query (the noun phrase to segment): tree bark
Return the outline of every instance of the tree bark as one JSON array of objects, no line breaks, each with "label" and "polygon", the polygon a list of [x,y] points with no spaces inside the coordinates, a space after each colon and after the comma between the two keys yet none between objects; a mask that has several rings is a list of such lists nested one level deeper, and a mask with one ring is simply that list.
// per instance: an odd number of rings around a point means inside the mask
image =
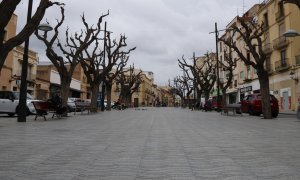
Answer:
[{"label": "tree bark", "polygon": [[60,76],[61,80],[61,91],[62,105],[66,107],[67,105],[67,103],[69,95],[71,80],[71,78],[69,78],[66,76],[62,76],[64,75]]},{"label": "tree bark", "polygon": [[226,98],[226,89],[222,88],[222,105],[223,107],[227,105]]},{"label": "tree bark", "polygon": [[204,94],[205,98],[205,102],[209,99],[210,93],[211,92],[205,91]]},{"label": "tree bark", "polygon": [[258,69],[260,87],[260,91],[262,99],[261,98],[262,108],[263,114],[265,119],[272,119],[272,114],[270,100],[269,82],[269,79],[268,72],[264,70],[260,70]]},{"label": "tree bark", "polygon": [[91,99],[91,109],[92,107],[91,111],[93,112],[97,112],[98,106],[97,108],[97,103],[99,88],[99,84],[95,84],[91,85],[92,96]]}]

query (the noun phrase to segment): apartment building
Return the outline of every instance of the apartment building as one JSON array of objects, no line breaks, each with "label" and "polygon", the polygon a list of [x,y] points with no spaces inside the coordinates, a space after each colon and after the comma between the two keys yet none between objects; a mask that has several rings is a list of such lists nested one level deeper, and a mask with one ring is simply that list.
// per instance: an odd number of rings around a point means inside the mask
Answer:
[{"label": "apartment building", "polygon": [[[8,54],[3,67],[0,73],[0,90],[6,90],[19,91],[20,89],[22,66],[24,48],[21,45],[16,47]],[[38,60],[38,55],[35,51],[29,50],[28,55],[27,81],[27,92],[33,96],[34,98],[36,95],[35,91],[36,85],[36,72]],[[15,36],[16,36],[17,16],[18,15],[13,14],[8,24],[5,29],[5,41]]]},{"label": "apartment building", "polygon": [[[134,106],[154,106],[161,98],[160,99],[161,92],[154,83],[154,76],[153,72],[149,71],[142,71],[141,75],[142,79],[142,83],[140,84],[139,89],[138,91],[132,94],[131,105]],[[119,83],[114,82],[112,88],[111,100],[116,102],[119,98],[121,88]],[[133,70],[137,73],[141,70],[138,69]]]},{"label": "apartment building", "polygon": [[278,98],[280,106],[280,110],[296,110],[297,105],[300,97],[300,87],[298,82],[300,59],[300,37],[291,38],[287,38],[282,35],[289,29],[294,29],[300,31],[300,24],[299,20],[300,16],[300,12],[296,5],[286,3],[288,4],[283,4],[278,0],[270,0],[265,2],[258,12],[258,22],[264,22],[265,36],[266,41],[265,44],[265,51],[268,55],[266,66],[270,73],[270,89],[277,98]]},{"label": "apartment building", "polygon": [[[51,95],[51,94],[55,92],[60,91],[61,84],[60,83],[60,77],[58,72],[54,65],[50,62],[40,62],[37,67],[37,99],[48,99]],[[69,97],[74,97],[84,99],[89,99],[90,97],[90,91],[89,86],[86,81],[86,78],[80,65],[79,63],[76,68],[72,77],[72,82],[71,80],[70,88]]]},{"label": "apartment building", "polygon": [[[244,16],[252,17],[254,22],[255,21],[260,24],[263,23],[265,32],[262,38],[263,40],[263,50],[267,57],[265,64],[265,67],[269,73],[269,77],[270,93],[274,95],[279,101],[281,111],[290,110],[295,110],[300,96],[300,88],[298,83],[300,58],[300,37],[290,38],[283,37],[283,33],[290,29],[300,30],[300,23],[298,20],[300,17],[300,12],[295,5],[287,4],[283,4],[278,0],[269,0],[260,4],[256,4],[245,13]],[[257,77],[256,70],[251,66],[247,66],[240,60],[234,72],[234,76],[233,85],[228,89],[226,94],[228,103],[233,103],[238,102],[246,95],[250,93],[260,92],[260,86]],[[248,53],[239,36],[234,37],[234,39],[240,47],[247,58],[252,59],[254,58]],[[219,60],[222,61],[226,47],[222,42],[219,42]],[[240,27],[236,17],[227,25],[226,29],[229,29],[234,26]],[[230,36],[232,32],[227,30],[222,37]],[[220,68],[220,76],[225,76],[226,72],[222,72]],[[233,58],[239,58],[237,54],[233,52]]]}]

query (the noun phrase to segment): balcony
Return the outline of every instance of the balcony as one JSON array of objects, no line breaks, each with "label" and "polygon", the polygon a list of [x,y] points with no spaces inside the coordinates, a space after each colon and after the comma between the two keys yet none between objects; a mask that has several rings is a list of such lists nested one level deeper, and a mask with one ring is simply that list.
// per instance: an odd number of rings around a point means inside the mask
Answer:
[{"label": "balcony", "polygon": [[275,13],[276,21],[279,22],[283,20],[284,18],[284,13],[281,11],[279,11]]},{"label": "balcony", "polygon": [[[27,81],[33,81],[33,83],[36,79],[36,74],[35,74],[28,72],[27,77]],[[21,74],[22,70],[18,70],[15,75],[17,76],[15,77],[20,77],[21,79]]]},{"label": "balcony", "polygon": [[288,59],[286,58],[287,59],[280,60],[275,62],[275,70],[279,72],[282,71],[287,70],[290,66],[289,62],[288,64]]},{"label": "balcony", "polygon": [[265,66],[265,70],[270,74],[272,74],[273,73],[273,69],[271,64],[266,64]]},{"label": "balcony", "polygon": [[273,48],[276,49],[281,49],[285,47],[289,44],[289,41],[285,38],[287,37],[281,36],[280,37],[274,40],[273,41]]},{"label": "balcony", "polygon": [[262,49],[265,54],[269,54],[272,53],[272,49],[273,51],[271,43],[266,43],[262,48]]},{"label": "balcony", "polygon": [[300,65],[300,55],[296,55],[298,56],[295,56],[295,65]]}]

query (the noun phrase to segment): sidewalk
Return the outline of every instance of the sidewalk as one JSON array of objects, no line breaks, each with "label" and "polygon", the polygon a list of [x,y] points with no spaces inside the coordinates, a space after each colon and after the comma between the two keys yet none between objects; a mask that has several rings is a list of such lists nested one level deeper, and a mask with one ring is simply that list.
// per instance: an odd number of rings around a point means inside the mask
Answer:
[{"label": "sidewalk", "polygon": [[295,115],[296,117],[297,111],[287,110],[281,110],[280,109],[279,114],[293,115]]}]

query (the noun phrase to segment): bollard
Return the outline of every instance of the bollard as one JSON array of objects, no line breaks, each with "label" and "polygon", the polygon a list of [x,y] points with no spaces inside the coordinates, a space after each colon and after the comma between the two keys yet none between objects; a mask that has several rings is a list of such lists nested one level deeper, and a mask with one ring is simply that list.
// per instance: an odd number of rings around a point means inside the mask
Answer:
[{"label": "bollard", "polygon": [[298,102],[297,114],[297,118],[300,119],[300,102]]}]

